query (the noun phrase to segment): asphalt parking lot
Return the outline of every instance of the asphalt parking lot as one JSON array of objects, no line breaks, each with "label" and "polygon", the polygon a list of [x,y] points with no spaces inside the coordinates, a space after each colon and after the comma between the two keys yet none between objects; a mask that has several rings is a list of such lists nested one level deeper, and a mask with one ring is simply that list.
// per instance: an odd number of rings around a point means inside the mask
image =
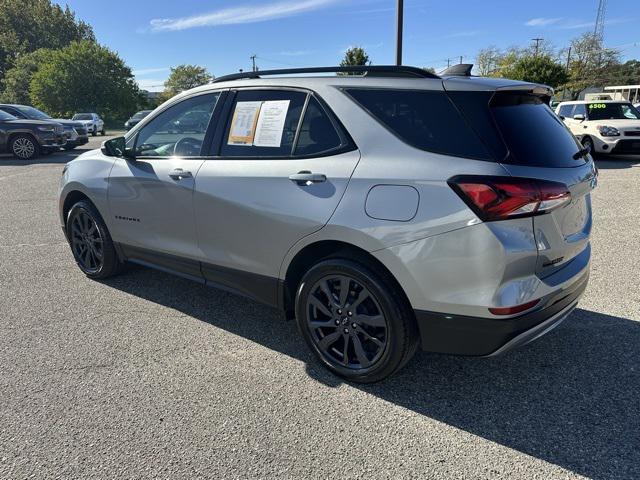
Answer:
[{"label": "asphalt parking lot", "polygon": [[[63,164],[83,149],[27,162],[1,156],[0,166],[0,478],[357,478],[568,478],[627,479],[640,477],[640,159],[599,160],[600,184],[593,197],[594,219],[592,279],[578,310],[557,330],[535,343],[498,358],[478,359],[419,353],[408,367],[386,382],[364,387],[343,383],[316,364],[297,333],[294,323],[282,321],[277,312],[249,300],[140,267],[105,282],[88,281],[75,265],[57,220],[57,187]],[[104,138],[96,138],[87,147],[97,147]]]}]

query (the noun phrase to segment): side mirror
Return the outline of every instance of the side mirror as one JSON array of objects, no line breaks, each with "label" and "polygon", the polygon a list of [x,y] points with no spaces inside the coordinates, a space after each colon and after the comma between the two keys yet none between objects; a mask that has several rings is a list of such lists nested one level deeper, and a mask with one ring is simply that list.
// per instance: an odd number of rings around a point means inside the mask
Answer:
[{"label": "side mirror", "polygon": [[107,156],[118,157],[133,160],[135,159],[135,154],[133,150],[126,147],[126,142],[125,137],[121,136],[103,142],[101,149],[102,153]]},{"label": "side mirror", "polygon": [[584,114],[577,114],[573,116],[573,119],[576,120],[580,121],[584,121],[586,118]]}]

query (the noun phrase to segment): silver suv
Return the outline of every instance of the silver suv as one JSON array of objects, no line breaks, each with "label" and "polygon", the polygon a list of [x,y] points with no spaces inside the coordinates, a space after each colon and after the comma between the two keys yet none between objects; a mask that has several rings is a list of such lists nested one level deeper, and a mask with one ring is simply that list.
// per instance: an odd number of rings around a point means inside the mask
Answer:
[{"label": "silver suv", "polygon": [[[59,200],[60,219],[78,265],[89,278],[101,279],[119,272],[126,262],[138,263],[238,293],[280,309],[290,318],[295,318],[305,340],[320,362],[339,375],[357,382],[373,382],[391,375],[410,359],[419,344],[426,351],[478,356],[494,355],[536,339],[559,324],[574,309],[587,284],[590,263],[591,193],[597,178],[593,160],[547,105],[552,92],[548,87],[520,82],[455,75],[439,77],[417,68],[382,66],[302,69],[231,75],[178,95],[155,110],[125,136],[106,141],[101,150],[87,152],[65,166]],[[309,75],[337,71],[338,76]]]}]

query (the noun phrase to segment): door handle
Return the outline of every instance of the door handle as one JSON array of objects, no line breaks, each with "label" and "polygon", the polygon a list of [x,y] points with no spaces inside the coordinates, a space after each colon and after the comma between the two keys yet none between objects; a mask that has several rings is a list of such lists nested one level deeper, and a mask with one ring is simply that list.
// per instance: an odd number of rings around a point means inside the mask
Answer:
[{"label": "door handle", "polygon": [[315,174],[309,171],[305,170],[289,176],[289,179],[294,182],[301,186],[308,186],[312,184],[325,182],[327,179],[326,175],[322,174]]},{"label": "door handle", "polygon": [[188,178],[192,178],[192,173],[189,171],[184,171],[183,169],[177,168],[173,170],[168,174],[172,179],[176,180],[180,180]]}]

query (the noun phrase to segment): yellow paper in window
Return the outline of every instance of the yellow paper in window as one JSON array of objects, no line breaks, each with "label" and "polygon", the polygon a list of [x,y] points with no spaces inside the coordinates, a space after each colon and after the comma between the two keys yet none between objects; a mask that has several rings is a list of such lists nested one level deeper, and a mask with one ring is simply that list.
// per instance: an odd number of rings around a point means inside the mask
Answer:
[{"label": "yellow paper in window", "polygon": [[245,145],[249,146],[253,145],[257,122],[262,102],[260,101],[251,101],[249,102],[237,102],[231,124],[228,140],[228,145]]}]

